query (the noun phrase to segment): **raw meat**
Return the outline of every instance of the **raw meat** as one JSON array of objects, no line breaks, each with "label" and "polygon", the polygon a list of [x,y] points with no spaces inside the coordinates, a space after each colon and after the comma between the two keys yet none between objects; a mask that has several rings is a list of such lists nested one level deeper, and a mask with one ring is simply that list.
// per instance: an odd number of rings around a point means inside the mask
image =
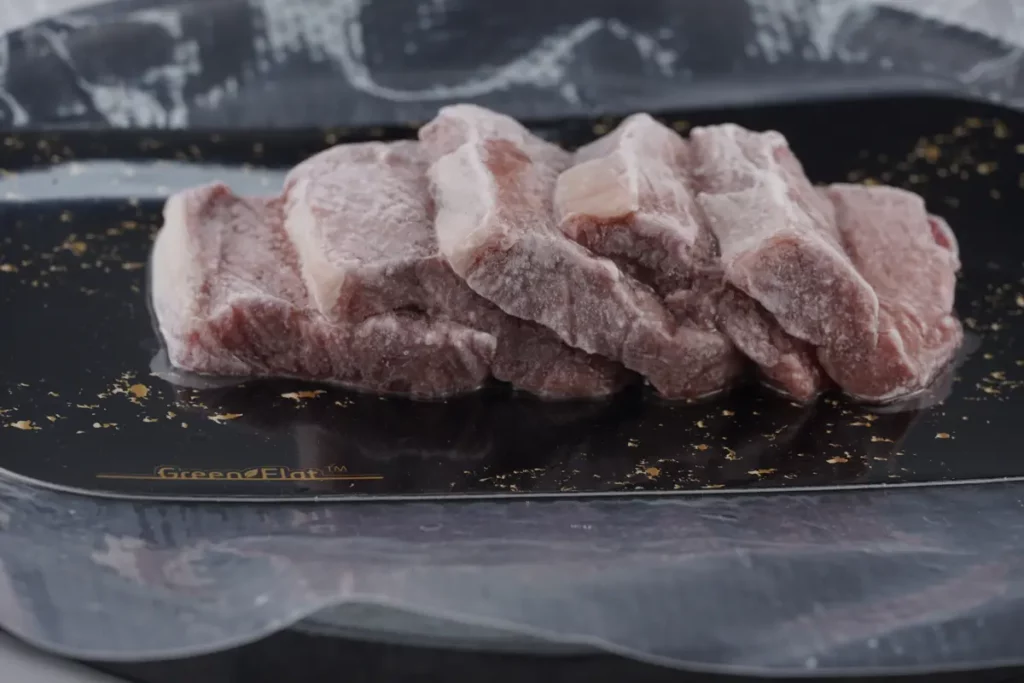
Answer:
[{"label": "raw meat", "polygon": [[665,296],[691,287],[698,271],[708,269],[717,259],[714,237],[702,226],[689,179],[689,151],[686,142],[676,133],[645,114],[637,114],[624,120],[614,131],[577,151],[574,158],[575,165],[561,174],[557,181],[554,202],[561,229],[567,236],[597,254],[611,258]]},{"label": "raw meat", "polygon": [[[475,105],[459,104],[441,108],[437,117],[420,129],[419,138],[426,150],[428,157],[433,161],[455,151],[467,142],[480,142],[490,139],[507,141],[521,150],[537,163],[534,172],[542,183],[552,184],[559,173],[571,164],[572,155],[558,146],[547,142],[533,134],[513,118]],[[550,192],[544,199],[550,200]]]},{"label": "raw meat", "polygon": [[[628,117],[613,132],[576,152],[577,165],[560,175],[554,199],[564,233],[593,251],[616,261],[623,269],[656,288],[681,324],[721,330],[746,356],[758,364],[765,381],[774,388],[800,401],[810,401],[825,387],[825,377],[818,366],[813,347],[785,333],[767,310],[734,287],[724,285],[716,240],[694,198],[691,152],[686,142],[672,130],[643,114]],[[737,168],[713,166],[706,170],[707,184],[727,185]],[[785,159],[791,175],[802,176],[794,160]],[[823,204],[815,194],[810,201],[811,206]]]},{"label": "raw meat", "polygon": [[854,398],[880,403],[922,391],[949,365],[964,335],[952,311],[959,258],[956,238],[943,219],[928,214],[919,196],[892,188],[839,185],[815,189],[780,133],[755,133],[731,124],[695,129],[689,142],[643,113],[629,117],[614,132],[572,154],[531,134],[515,120],[473,105],[445,107],[414,141],[341,145],[309,159],[290,172],[280,197],[245,199],[218,183],[179,193],[168,200],[151,261],[151,302],[172,365],[200,374],[242,377],[275,376],[330,381],[369,391],[435,398],[470,391],[492,376],[550,399],[610,395],[638,372],[666,398],[700,398],[728,388],[752,358],[769,385],[798,400],[811,400],[833,381]]},{"label": "raw meat", "polygon": [[834,220],[833,210],[829,202],[823,199],[807,177],[802,166],[791,150],[785,137],[776,131],[752,131],[735,124],[726,124],[698,127],[692,130],[690,140],[699,191],[713,194],[726,193],[757,187],[765,175],[773,175],[781,179],[786,187],[788,200],[802,213],[806,215],[815,231],[836,246],[840,243]]},{"label": "raw meat", "polygon": [[405,308],[426,308],[421,281],[431,277],[429,270],[439,270],[434,237],[430,228],[429,201],[425,178],[428,166],[415,141],[377,142],[336,146],[303,162],[290,171],[285,183],[285,227],[299,254],[304,281],[319,309],[333,321],[356,322],[379,313]]},{"label": "raw meat", "polygon": [[717,245],[696,204],[691,187],[689,149],[682,137],[644,113],[626,118],[613,132],[575,152],[575,165],[559,175],[554,196],[555,211],[562,233],[591,251],[614,261],[625,273],[646,284],[664,299],[681,331],[691,329],[691,340],[718,350],[722,369],[714,375],[731,382],[744,363],[728,339],[715,328],[715,300],[720,296],[722,275],[718,265]]},{"label": "raw meat", "polygon": [[436,228],[441,254],[471,288],[510,314],[543,324],[572,346],[616,360],[645,376],[666,397],[698,397],[722,390],[737,370],[721,360],[732,353],[732,346],[715,332],[678,327],[653,290],[624,274],[612,261],[598,257],[560,232],[555,221],[552,199],[556,177],[568,164],[568,154],[535,137],[513,120],[477,107],[447,107],[421,131],[421,139],[435,161],[429,172],[437,207]]},{"label": "raw meat", "polygon": [[[843,252],[831,207],[813,188],[783,137],[776,132],[756,133],[731,124],[694,129],[691,138],[699,203],[719,243],[725,281],[761,305],[755,309],[729,296],[720,312],[725,328],[740,348],[758,363],[770,383],[804,401],[822,390],[822,374],[805,345],[874,346],[878,325],[878,301],[873,291]],[[774,360],[783,358],[788,360],[781,367]],[[769,352],[769,346],[776,346],[776,353]]]},{"label": "raw meat", "polygon": [[223,185],[215,184],[181,192],[166,202],[163,228],[157,237],[151,264],[151,290],[153,306],[171,363],[180,368],[201,374],[247,376],[280,376],[332,381],[367,390],[423,396],[441,396],[473,390],[485,380],[495,351],[494,337],[452,322],[431,320],[412,312],[380,314],[350,326],[326,319],[316,308],[300,274],[299,257],[283,227],[281,199],[241,199]]},{"label": "raw meat", "polygon": [[730,286],[726,288],[719,302],[719,317],[721,328],[744,354],[758,365],[765,383],[772,388],[798,401],[807,402],[817,397],[827,385],[827,379],[817,362],[814,346],[785,333],[768,311],[750,297]]},{"label": "raw meat", "polygon": [[705,327],[715,326],[733,343],[740,353],[757,365],[763,383],[778,392],[796,401],[810,402],[826,389],[830,382],[816,359],[816,350],[813,346],[786,333],[771,314],[761,305],[741,291],[723,281],[720,276],[717,280],[710,277],[698,280],[694,288],[680,291],[666,298],[666,303],[678,318],[685,318]]},{"label": "raw meat", "polygon": [[848,254],[859,272],[874,289],[879,301],[879,325],[876,345],[826,344],[819,354],[822,364],[844,391],[861,400],[887,401],[915,393],[927,387],[950,362],[962,340],[962,328],[952,313],[957,273],[960,267],[957,244],[952,232],[942,219],[927,214],[923,200],[915,194],[895,188],[838,184],[830,186],[823,194],[834,204],[838,228]]},{"label": "raw meat", "polygon": [[538,325],[511,317],[471,290],[455,274],[439,253],[433,225],[433,208],[426,175],[428,164],[419,143],[411,141],[340,145],[314,156],[292,170],[285,183],[286,229],[300,252],[303,275],[320,311],[331,320],[351,323],[388,311],[412,310],[453,321],[494,335],[498,341],[492,371],[495,377],[524,390],[550,398],[602,397],[620,389],[628,375],[620,365],[565,345],[550,331]]},{"label": "raw meat", "polygon": [[782,136],[775,132],[755,133],[730,124],[693,130],[692,139],[701,194],[698,199],[719,242],[726,280],[764,306],[789,334],[818,346],[828,343],[845,346],[866,341],[872,343],[877,332],[878,299],[844,253],[830,212],[804,175]]}]

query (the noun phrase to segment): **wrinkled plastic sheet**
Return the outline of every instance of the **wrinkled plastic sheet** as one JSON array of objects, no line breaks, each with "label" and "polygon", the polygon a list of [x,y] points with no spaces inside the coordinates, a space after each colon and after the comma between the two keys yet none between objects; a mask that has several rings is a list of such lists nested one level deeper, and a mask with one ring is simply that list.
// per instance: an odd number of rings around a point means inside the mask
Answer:
[{"label": "wrinkled plastic sheet", "polygon": [[3,485],[0,506],[5,532],[0,537],[0,607],[6,628],[36,644],[73,656],[134,660],[211,652],[274,632],[329,605],[342,632],[439,639],[462,633],[466,645],[534,650],[538,641],[569,651],[597,648],[663,664],[739,672],[934,670],[1022,660],[1017,628],[1024,603],[1024,503],[1020,486],[991,484],[835,494],[713,496],[647,501],[568,501],[441,504],[428,503],[285,506],[158,505],[79,498]]},{"label": "wrinkled plastic sheet", "polygon": [[[563,652],[599,649],[692,669],[757,673],[867,673],[930,671],[1023,663],[1015,626],[1023,618],[1024,486],[997,484],[836,493],[697,497],[679,499],[272,506],[182,505],[88,499],[0,481],[0,625],[42,648],[87,659],[136,660],[184,656],[223,649],[296,624],[320,633],[449,646]],[[525,0],[507,8],[485,1],[407,2],[240,0],[167,2],[119,0],[33,23],[0,37],[0,120],[5,127],[178,127],[362,125],[424,119],[443,102],[466,98],[532,118],[840,95],[855,91],[939,91],[1024,105],[1020,7],[1010,0],[974,3],[964,19],[992,12],[1004,34],[981,36],[937,22],[951,2],[715,0],[706,3]],[[927,9],[925,20],[892,9],[902,4]],[[502,25],[503,41],[494,41],[476,27]]]},{"label": "wrinkled plastic sheet", "polygon": [[426,120],[445,102],[470,100],[530,119],[735,105],[863,91],[942,91],[1024,105],[1024,8],[1018,0],[649,0],[521,0],[513,4],[469,0],[96,0],[76,11],[50,16],[45,11],[91,0],[26,0],[18,5],[39,4],[36,15],[5,9],[15,17],[46,16],[0,36],[0,126],[233,127],[368,126]]}]

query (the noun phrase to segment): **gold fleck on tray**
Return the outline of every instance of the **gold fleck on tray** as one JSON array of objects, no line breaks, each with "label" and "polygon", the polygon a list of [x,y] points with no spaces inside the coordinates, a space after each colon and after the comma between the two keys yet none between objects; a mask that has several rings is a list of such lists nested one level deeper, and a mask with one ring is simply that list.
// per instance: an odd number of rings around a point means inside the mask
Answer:
[{"label": "gold fleck on tray", "polygon": [[[969,337],[958,364],[924,400],[897,408],[866,408],[832,395],[804,407],[750,385],[708,403],[670,403],[635,387],[606,402],[546,403],[497,387],[443,402],[418,402],[290,381],[265,381],[195,390],[172,385],[150,369],[160,350],[147,305],[145,265],[170,180],[161,178],[151,189],[119,192],[109,165],[92,164],[95,159],[120,159],[116,179],[139,179],[158,162],[189,170],[198,184],[216,179],[206,164],[268,179],[334,142],[412,137],[414,127],[256,133],[30,133],[7,136],[0,165],[0,371],[0,470],[44,485],[107,496],[241,500],[436,498],[616,495],[723,495],[752,492],[904,485],[1024,477],[1018,446],[1024,431],[1024,196],[1019,168],[1024,142],[1024,116],[997,107],[948,99],[900,98],[693,112],[661,117],[677,130],[724,121],[783,132],[815,181],[887,182],[919,192],[957,231],[964,266],[956,303]],[[617,125],[615,119],[554,121],[535,128],[544,137],[572,148]]]}]

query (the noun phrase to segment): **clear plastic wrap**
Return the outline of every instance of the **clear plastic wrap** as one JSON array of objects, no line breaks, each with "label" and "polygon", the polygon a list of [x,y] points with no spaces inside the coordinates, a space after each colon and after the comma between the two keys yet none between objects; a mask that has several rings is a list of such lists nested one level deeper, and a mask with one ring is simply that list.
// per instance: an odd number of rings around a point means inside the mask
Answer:
[{"label": "clear plastic wrap", "polygon": [[861,492],[621,501],[471,502],[286,506],[160,505],[79,498],[3,484],[0,607],[5,627],[33,643],[68,655],[113,660],[164,658],[219,650],[282,629],[330,605],[310,628],[395,641],[535,651],[607,650],[643,660],[695,669],[752,673],[930,671],[1022,662],[1014,624],[1024,608],[1024,535],[1018,486],[999,484]]},{"label": "clear plastic wrap", "polygon": [[[45,649],[89,659],[144,660],[215,651],[293,626],[329,633],[448,646],[563,652],[599,649],[687,669],[752,673],[907,673],[1023,663],[1014,627],[1024,612],[1024,523],[1021,484],[942,486],[886,491],[699,497],[672,499],[296,505],[166,504],[89,499],[2,482],[0,494],[0,626]],[[283,127],[387,124],[425,119],[446,101],[468,99],[531,118],[829,97],[854,92],[936,91],[1024,105],[1022,47],[1011,42],[1024,24],[1023,11],[1009,0],[984,3],[1003,35],[981,36],[937,21],[949,13],[939,2],[919,3],[926,20],[896,9],[911,2],[716,0],[709,2],[521,2],[510,8],[468,0],[434,2],[241,0],[143,3],[121,0],[42,20],[0,37],[0,125],[7,127]],[[488,37],[501,24],[503,41]]]},{"label": "clear plastic wrap", "polygon": [[1016,0],[702,0],[696,2],[599,0],[588,2],[524,0],[512,7],[479,0],[137,0],[36,0],[5,11],[18,29],[0,37],[0,125],[24,127],[288,127],[338,125],[369,126],[429,119],[443,102],[470,100],[530,119],[730,105],[880,91],[946,91],[1020,104],[1024,98],[1024,10]]}]

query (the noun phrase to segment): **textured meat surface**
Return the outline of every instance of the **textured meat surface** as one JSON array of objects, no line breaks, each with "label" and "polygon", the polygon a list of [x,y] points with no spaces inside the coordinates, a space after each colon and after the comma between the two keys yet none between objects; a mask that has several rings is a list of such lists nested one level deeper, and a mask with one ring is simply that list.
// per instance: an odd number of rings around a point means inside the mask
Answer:
[{"label": "textured meat surface", "polygon": [[827,371],[847,393],[864,400],[885,401],[914,393],[926,387],[949,364],[962,340],[962,328],[952,313],[957,272],[960,266],[955,237],[943,220],[927,214],[923,200],[913,193],[890,187],[869,187],[839,184],[831,186],[823,193],[834,205],[839,232],[852,262],[877,294],[880,307],[877,343],[870,346],[826,346],[819,355]]},{"label": "textured meat surface", "polygon": [[559,176],[554,197],[556,211],[562,232],[595,253],[635,266],[634,272],[650,272],[649,283],[665,296],[691,286],[697,270],[708,267],[716,258],[714,239],[701,223],[690,181],[688,145],[678,134],[644,113],[626,118],[613,132],[576,151],[573,166]]},{"label": "textured meat surface", "polygon": [[701,189],[700,203],[719,242],[726,280],[761,304],[773,314],[787,333],[821,347],[827,342],[845,345],[866,341],[872,342],[876,333],[878,302],[871,288],[843,252],[831,214],[802,173],[782,137],[776,133],[756,133],[731,125],[695,129],[691,137]]},{"label": "textured meat surface", "polygon": [[426,174],[428,165],[422,146],[413,140],[388,143],[377,142],[336,146],[313,157],[293,169],[285,182],[286,230],[300,251],[303,277],[322,314],[339,322],[356,322],[383,312],[411,309],[463,324],[496,336],[498,344],[492,370],[495,377],[524,390],[550,398],[599,397],[617,391],[628,377],[621,365],[567,346],[543,326],[514,318],[470,290],[440,255],[433,226],[433,207]]},{"label": "textured meat surface", "polygon": [[241,198],[219,183],[186,191],[169,198],[151,262],[151,302],[172,364],[187,371],[222,376],[281,376],[334,382],[375,392],[434,397],[472,391],[491,376],[548,398],[597,397],[615,392],[637,371],[668,398],[699,398],[726,389],[742,370],[745,356],[755,361],[768,384],[798,400],[811,400],[833,381],[857,399],[884,403],[925,389],[950,363],[964,335],[952,311],[959,258],[957,239],[943,219],[928,214],[920,196],[894,188],[839,185],[815,189],[781,134],[752,132],[731,124],[694,129],[689,142],[643,113],[627,118],[615,131],[571,155],[507,117],[473,105],[454,105],[420,130],[420,142],[342,144],[293,168],[280,198]]},{"label": "textured meat surface", "polygon": [[367,390],[426,396],[440,396],[472,390],[485,381],[496,346],[493,336],[450,322],[433,321],[412,313],[382,314],[349,326],[328,319],[317,310],[303,280],[298,253],[283,226],[283,211],[280,199],[241,199],[224,185],[215,184],[181,192],[169,199],[152,257],[151,288],[153,306],[172,364],[183,369],[203,374],[249,376],[283,376],[332,381]]},{"label": "textured meat surface", "polygon": [[[627,274],[648,285],[667,302],[679,327],[678,338],[689,328],[691,344],[707,344],[706,357],[718,353],[721,370],[714,374],[725,382],[732,380],[744,363],[728,339],[716,330],[713,317],[703,311],[713,307],[720,287],[708,286],[721,280],[716,243],[697,207],[692,188],[689,149],[682,137],[644,113],[626,118],[613,132],[576,151],[574,165],[558,177],[554,198],[555,213],[562,233],[595,254],[611,259]],[[685,298],[685,305],[675,305]]]},{"label": "textured meat surface", "polygon": [[727,287],[719,302],[719,319],[721,328],[744,355],[757,364],[767,385],[799,401],[808,401],[819,395],[827,384],[827,380],[817,361],[814,347],[785,333],[768,311],[752,299],[733,287]]},{"label": "textured meat surface", "polygon": [[419,280],[436,256],[435,240],[429,226],[425,176],[428,166],[416,142],[404,141],[389,143],[375,142],[336,146],[306,160],[291,171],[285,181],[285,227],[299,254],[303,278],[319,309],[330,318],[353,323],[376,314],[405,307],[423,305]]},{"label": "textured meat surface", "polygon": [[[624,274],[614,262],[596,256],[568,238],[556,226],[552,200],[557,174],[566,167],[569,155],[534,137],[510,119],[475,108],[449,107],[420,132],[425,145],[436,160],[429,171],[437,206],[436,229],[442,255],[471,288],[510,314],[542,324],[572,346],[622,362],[627,367],[645,375],[662,394],[671,397],[702,396],[722,389],[736,370],[724,367],[720,359],[731,352],[731,345],[714,332],[677,327],[655,292]],[[505,130],[510,121],[515,129]]]},{"label": "textured meat surface", "polygon": [[[878,325],[878,298],[843,251],[832,208],[811,185],[782,135],[775,132],[756,133],[731,124],[693,129],[691,141],[699,203],[719,243],[725,282],[757,302],[756,308],[742,303],[734,296],[726,298],[720,311],[723,327],[741,349],[758,363],[767,380],[798,399],[807,400],[824,388],[823,376],[812,354],[806,352],[807,344],[818,347],[827,343],[844,347],[874,344]],[[766,345],[749,346],[753,339],[774,340],[777,353],[751,353],[753,347],[766,352]],[[782,367],[773,362],[776,357],[787,359]]]},{"label": "textured meat surface", "polygon": [[791,150],[785,137],[776,131],[752,131],[735,124],[726,124],[693,128],[690,139],[697,170],[699,190],[715,194],[734,192],[757,187],[766,173],[782,179],[787,191],[787,198],[799,212],[805,214],[813,230],[836,247],[840,242],[835,224],[831,204],[820,195],[807,177],[802,166]]},{"label": "textured meat surface", "polygon": [[476,105],[458,104],[441,108],[437,117],[420,129],[419,138],[426,150],[428,157],[433,161],[454,151],[467,142],[481,142],[488,139],[507,140],[538,163],[534,170],[543,183],[552,183],[560,172],[569,166],[572,157],[569,152],[534,135],[513,118]]}]

